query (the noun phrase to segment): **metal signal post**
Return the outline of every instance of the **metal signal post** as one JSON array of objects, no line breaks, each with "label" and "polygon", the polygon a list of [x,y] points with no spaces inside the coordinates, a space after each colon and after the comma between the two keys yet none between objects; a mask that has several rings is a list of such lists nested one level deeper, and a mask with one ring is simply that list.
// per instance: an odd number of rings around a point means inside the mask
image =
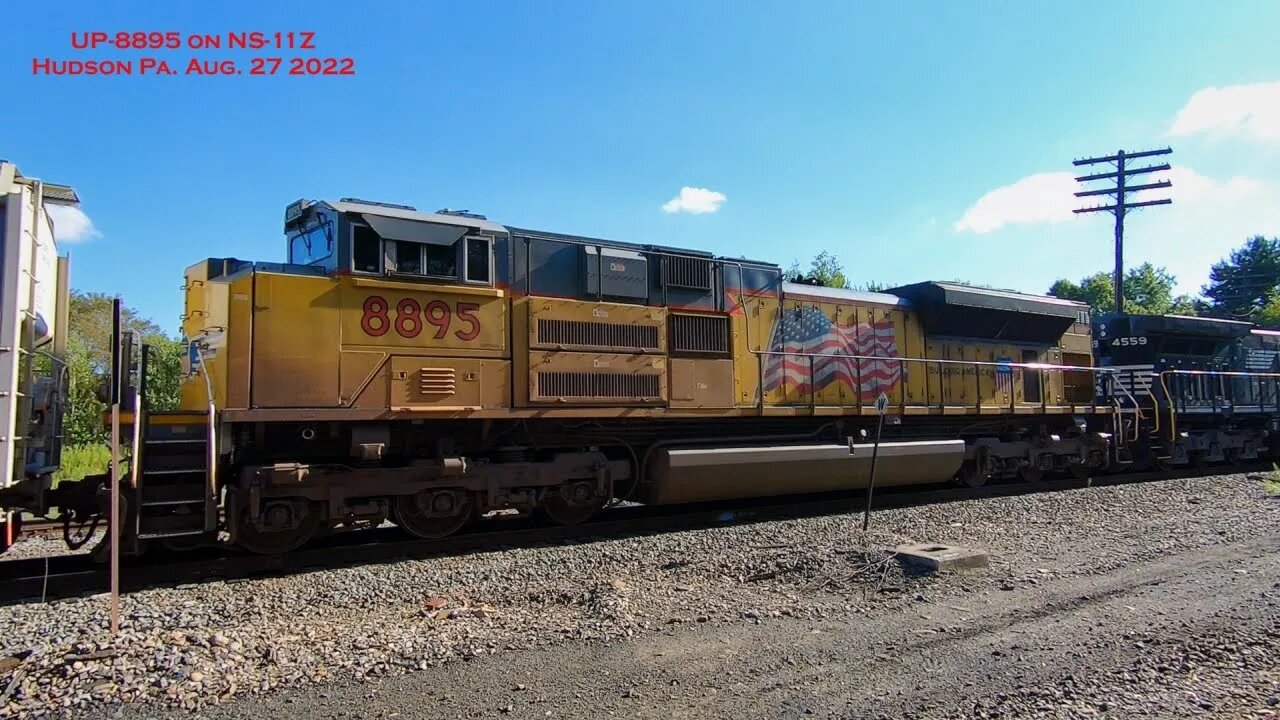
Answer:
[{"label": "metal signal post", "polygon": [[1147,206],[1171,204],[1172,200],[1167,198],[1147,201],[1128,202],[1128,193],[1171,187],[1171,182],[1165,179],[1149,183],[1129,184],[1128,179],[1147,173],[1170,170],[1168,163],[1128,169],[1125,162],[1139,158],[1171,154],[1171,148],[1130,153],[1120,150],[1114,155],[1072,161],[1075,166],[1093,165],[1103,163],[1115,163],[1115,171],[1085,175],[1074,178],[1078,182],[1108,180],[1114,182],[1114,187],[1076,192],[1075,197],[1103,196],[1114,196],[1114,204],[1075,209],[1073,213],[1110,212],[1115,216],[1115,265],[1113,278],[1115,293],[1115,313],[1123,313],[1123,251],[1124,217],[1130,209]]},{"label": "metal signal post", "polygon": [[[889,399],[885,392],[881,392],[876,400],[875,407],[878,417],[876,431],[872,451],[867,497],[862,529],[864,533],[868,530],[870,513],[871,512],[875,482],[876,467],[881,436],[888,407]],[[852,439],[850,445],[851,455],[853,448]]]}]

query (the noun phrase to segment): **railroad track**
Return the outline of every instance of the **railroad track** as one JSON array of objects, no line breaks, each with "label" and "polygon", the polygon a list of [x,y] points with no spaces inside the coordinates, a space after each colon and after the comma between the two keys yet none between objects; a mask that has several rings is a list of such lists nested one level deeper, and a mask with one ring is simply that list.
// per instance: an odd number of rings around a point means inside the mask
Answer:
[{"label": "railroad track", "polygon": [[[568,541],[583,542],[704,528],[717,525],[761,522],[862,511],[866,496],[864,490],[838,493],[675,506],[633,506],[612,508],[587,523],[569,526],[538,524],[526,518],[507,520],[497,518],[480,523],[472,530],[438,540],[413,539],[394,526],[328,536],[294,552],[268,556],[250,554],[233,548],[204,548],[180,553],[160,551],[121,563],[121,587],[124,593],[154,587],[277,575],[355,565],[362,565]],[[947,486],[888,488],[876,492],[875,510],[1079,489],[1086,487],[1266,471],[1271,469],[1268,463],[1165,472],[1144,472],[1085,479],[1055,479],[1029,483],[995,484],[976,489]],[[104,567],[85,554],[0,560],[0,603],[56,599],[105,592],[109,579]]]},{"label": "railroad track", "polygon": [[50,520],[41,519],[37,520],[24,520],[22,524],[22,534],[25,536],[29,535],[52,536],[61,536],[63,528],[62,522],[57,520]]}]

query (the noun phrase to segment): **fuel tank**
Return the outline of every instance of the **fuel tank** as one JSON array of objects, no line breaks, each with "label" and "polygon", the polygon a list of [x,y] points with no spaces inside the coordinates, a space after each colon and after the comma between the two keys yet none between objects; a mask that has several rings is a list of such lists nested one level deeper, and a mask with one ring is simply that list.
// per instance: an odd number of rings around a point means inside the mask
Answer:
[{"label": "fuel tank", "polygon": [[[642,500],[650,504],[670,504],[834,491],[864,488],[869,484],[873,444],[856,443],[851,445],[827,444],[682,448],[663,448],[655,451],[649,465]],[[964,459],[966,445],[962,439],[929,441],[881,442],[879,448],[876,469],[876,487],[944,482],[954,476]]]}]

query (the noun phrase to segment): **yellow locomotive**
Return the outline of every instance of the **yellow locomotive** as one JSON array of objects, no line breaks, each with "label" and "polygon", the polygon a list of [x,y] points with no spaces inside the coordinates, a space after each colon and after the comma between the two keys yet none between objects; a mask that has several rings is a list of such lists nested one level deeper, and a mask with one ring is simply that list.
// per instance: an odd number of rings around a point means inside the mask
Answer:
[{"label": "yellow locomotive", "polygon": [[295,202],[285,210],[286,264],[209,258],[186,270],[183,330],[189,349],[180,413],[148,413],[141,407],[129,522],[139,540],[208,537],[225,523],[233,542],[260,552],[284,552],[323,532],[393,521],[419,537],[440,537],[493,510],[537,511],[560,523],[580,522],[616,499],[676,503],[859,487],[867,483],[870,445],[864,438],[881,404],[889,418],[878,460],[878,484],[932,483],[957,477],[973,486],[994,477],[1097,470],[1117,459],[1113,408],[1095,406],[1088,310],[1080,303],[947,283],[920,283],[877,294],[786,282],[778,265],[659,246],[632,244],[507,227],[473,214],[345,199]]}]

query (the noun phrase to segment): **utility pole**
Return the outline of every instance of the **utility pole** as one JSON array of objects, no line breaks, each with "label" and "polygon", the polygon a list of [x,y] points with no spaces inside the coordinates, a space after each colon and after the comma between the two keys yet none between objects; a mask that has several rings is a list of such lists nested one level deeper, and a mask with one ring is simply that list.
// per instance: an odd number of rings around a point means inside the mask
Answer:
[{"label": "utility pole", "polygon": [[1171,148],[1130,153],[1120,150],[1114,155],[1072,161],[1075,167],[1105,163],[1115,163],[1115,171],[1084,175],[1075,178],[1077,182],[1104,180],[1113,182],[1115,186],[1098,189],[1076,192],[1075,197],[1084,197],[1105,195],[1114,197],[1114,204],[1106,204],[1073,210],[1077,214],[1096,212],[1111,212],[1115,218],[1115,263],[1113,280],[1115,291],[1115,310],[1117,314],[1123,313],[1123,283],[1124,279],[1123,252],[1124,218],[1129,210],[1140,207],[1171,204],[1172,200],[1167,198],[1156,200],[1128,202],[1128,193],[1171,187],[1171,181],[1164,180],[1148,183],[1130,184],[1129,179],[1149,173],[1170,170],[1170,165],[1166,163],[1129,169],[1125,163],[1134,159],[1171,154]]}]

